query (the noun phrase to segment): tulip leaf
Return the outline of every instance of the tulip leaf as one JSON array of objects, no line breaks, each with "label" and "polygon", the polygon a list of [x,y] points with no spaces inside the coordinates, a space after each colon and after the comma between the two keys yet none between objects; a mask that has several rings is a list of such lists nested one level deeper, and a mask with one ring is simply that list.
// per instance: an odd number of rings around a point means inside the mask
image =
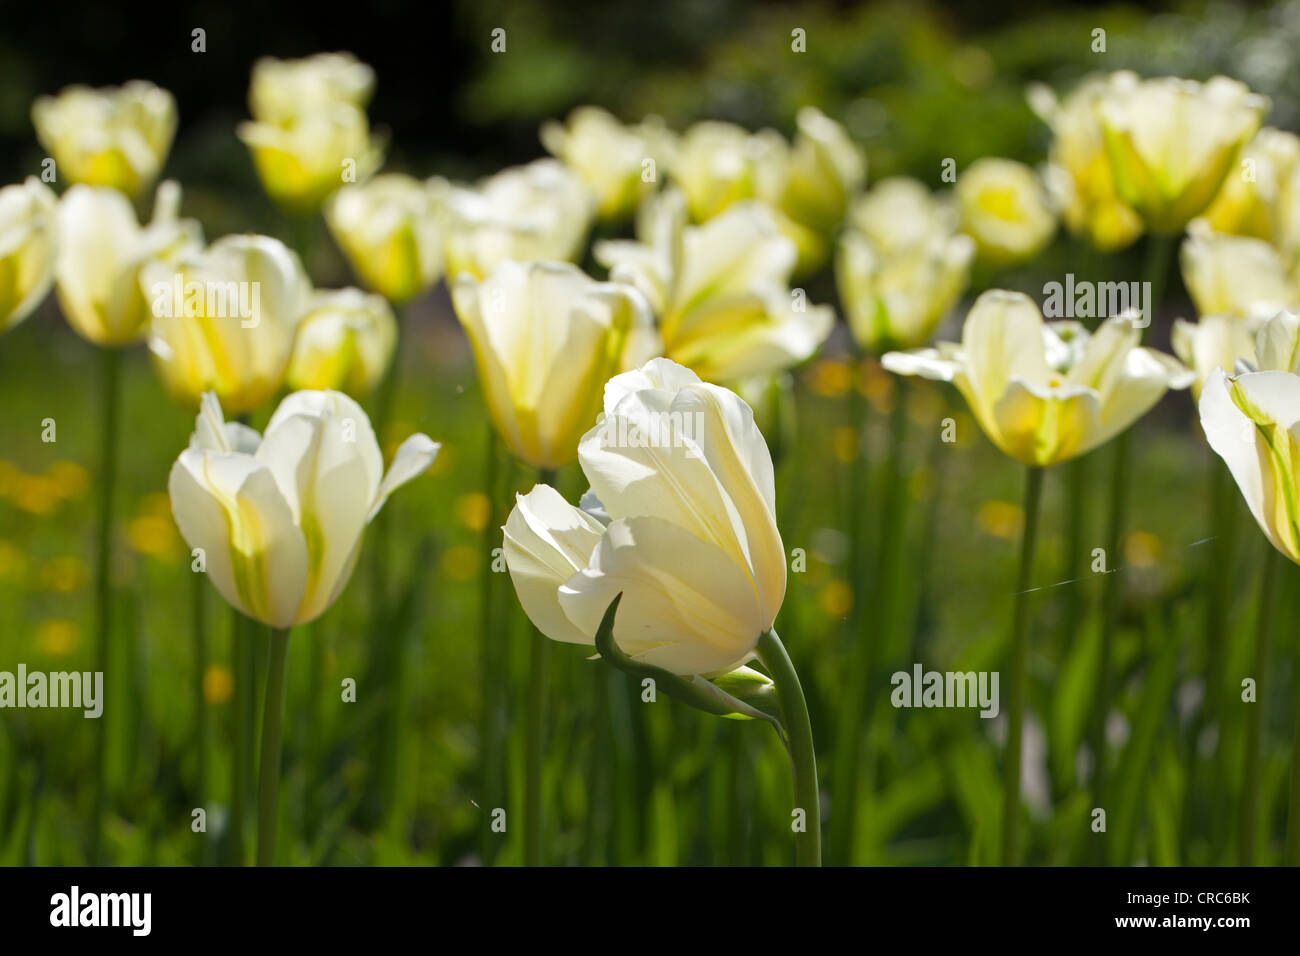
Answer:
[{"label": "tulip leaf", "polygon": [[621,592],[613,600],[605,613],[595,638],[595,645],[601,657],[616,668],[640,680],[653,679],[657,691],[707,713],[734,719],[760,719],[771,723],[784,741],[785,731],[776,713],[777,706],[775,686],[767,677],[749,668],[740,668],[711,681],[699,675],[684,677],[664,669],[636,661],[621,650],[613,638],[614,621],[622,596]]}]

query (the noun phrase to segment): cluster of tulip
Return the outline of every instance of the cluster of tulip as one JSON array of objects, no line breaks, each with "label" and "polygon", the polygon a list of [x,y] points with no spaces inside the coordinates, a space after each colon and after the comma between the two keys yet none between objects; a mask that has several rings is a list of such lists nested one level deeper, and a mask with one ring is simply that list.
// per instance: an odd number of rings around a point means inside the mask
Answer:
[{"label": "cluster of tulip", "polygon": [[[540,130],[552,155],[468,185],[381,171],[384,146],[366,119],[374,71],[345,53],[255,65],[242,138],[269,196],[294,215],[321,213],[362,288],[316,291],[298,254],[271,236],[234,235],[205,244],[199,223],[179,217],[180,188],[163,181],[144,227],[132,207],[158,180],[178,122],[172,96],[146,82],[98,92],[78,87],[36,102],[32,119],[66,189],[60,198],[36,178],[0,191],[0,327],[21,322],[54,286],[68,323],[107,355],[99,581],[101,656],[110,618],[107,567],[119,349],[144,338],[166,390],[197,413],[194,435],[173,466],[168,487],[178,527],[216,589],[236,610],[273,630],[263,734],[259,862],[272,863],[288,630],[326,612],[352,576],[364,532],[393,490],[429,468],[439,446],[421,433],[401,443],[386,471],[377,433],[391,400],[401,328],[394,312],[444,277],[473,352],[489,418],[501,442],[540,479],[504,519],[504,552],[519,602],[535,626],[529,699],[526,860],[540,861],[540,729],[545,716],[545,639],[592,646],[607,662],[708,713],[771,722],[794,760],[799,862],[820,862],[820,801],[810,723],[797,676],[773,627],[786,593],[786,554],[777,522],[773,456],[743,392],[776,380],[817,352],[834,330],[832,307],[809,304],[795,280],[832,264],[852,342],[892,371],[954,383],[991,442],[1029,468],[1020,586],[1010,652],[1004,860],[1016,861],[1028,622],[1027,601],[1042,468],[1074,459],[1123,433],[1169,390],[1197,385],[1205,429],[1276,548],[1300,563],[1293,430],[1300,416],[1300,319],[1278,309],[1300,303],[1300,139],[1260,125],[1268,104],[1234,81],[1141,80],[1124,72],[1088,81],[1062,102],[1040,88],[1030,98],[1055,133],[1045,173],[1006,159],[984,158],[962,172],[949,195],[901,177],[866,186],[865,160],[843,127],[811,106],[799,112],[795,138],[706,121],[675,135],[654,117],[630,126],[591,106]],[[994,289],[977,297],[958,342],[923,347],[966,289],[976,262],[994,270],[1033,259],[1055,236],[1058,222],[1102,253],[1189,229],[1182,265],[1202,321],[1177,325],[1174,347],[1187,364],[1140,345],[1144,323],[1134,314],[1111,316],[1092,332],[1079,322],[1049,322],[1028,296]],[[178,290],[256,287],[252,322]],[[579,267],[596,219],[613,227],[634,221],[634,237],[600,240],[590,250],[609,277],[595,280]],[[555,489],[554,473],[577,461],[591,490],[575,507]],[[239,422],[289,386],[262,434]],[[855,616],[853,643],[868,661],[862,619]],[[835,783],[856,775],[852,745]],[[357,403],[381,385],[370,415]],[[869,663],[849,683],[864,689]],[[1242,156],[1254,175],[1233,176]],[[1117,493],[1111,530],[1123,522]]]}]

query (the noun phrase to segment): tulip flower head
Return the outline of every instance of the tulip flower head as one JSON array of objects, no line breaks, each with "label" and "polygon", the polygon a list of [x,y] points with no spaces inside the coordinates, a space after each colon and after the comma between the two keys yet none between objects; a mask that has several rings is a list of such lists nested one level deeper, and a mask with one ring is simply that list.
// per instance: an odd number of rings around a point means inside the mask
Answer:
[{"label": "tulip flower head", "polygon": [[268,195],[284,209],[300,214],[317,210],[326,198],[345,184],[364,181],[380,166],[383,153],[383,141],[371,136],[367,117],[361,109],[346,102],[330,102],[308,111],[280,116],[273,121],[256,120],[241,123],[236,133],[250,149],[258,175]]},{"label": "tulip flower head", "polygon": [[706,675],[729,671],[748,661],[761,634],[772,627],[784,597],[786,582],[785,554],[775,518],[773,469],[770,455],[748,405],[727,389],[702,382],[693,372],[667,359],[655,359],[640,369],[614,377],[605,388],[604,420],[582,438],[578,459],[592,487],[582,509],[569,504],[551,486],[539,485],[518,500],[505,525],[505,553],[512,580],[527,615],[543,634],[557,641],[592,646],[604,613],[616,595],[623,593],[613,635],[620,651],[637,661],[682,675]]},{"label": "tulip flower head", "polygon": [[[564,125],[550,120],[541,127],[540,138],[543,146],[575,172],[598,198],[598,218],[607,221],[625,220],[657,187],[657,165],[663,162],[669,134],[660,118],[652,116],[635,125],[624,125],[610,113],[597,107],[583,106],[574,110]],[[654,173],[647,179],[647,169]]]},{"label": "tulip flower head", "polygon": [[450,278],[465,272],[482,279],[508,258],[521,262],[535,260],[574,261],[580,256],[596,210],[596,198],[575,173],[557,160],[541,159],[519,167],[508,168],[472,187],[457,186],[438,179],[433,184],[444,208],[445,226],[446,272]]},{"label": "tulip flower head", "polygon": [[151,299],[143,282],[143,273],[157,262],[165,265],[201,248],[202,234],[197,221],[176,219],[180,201],[180,188],[170,180],[158,187],[152,222],[141,228],[131,203],[122,192],[106,187],[76,185],[68,189],[59,200],[56,217],[60,239],[55,264],[56,293],[62,310],[70,325],[82,336],[97,345],[114,347],[130,344],[146,333],[152,313]]},{"label": "tulip flower head", "polygon": [[840,239],[836,264],[836,279],[850,328],[858,343],[876,354],[891,348],[913,348],[922,345],[958,299],[968,282],[976,245],[969,236],[956,232],[955,211],[914,179],[892,178],[881,181],[849,210],[848,225]]},{"label": "tulip flower head", "polygon": [[647,305],[635,289],[614,283],[594,281],[570,263],[546,262],[517,263],[511,260],[500,263],[487,279],[479,280],[465,273],[452,286],[453,305],[473,348],[480,383],[494,424],[503,441],[518,458],[537,468],[559,468],[575,459],[579,438],[591,425],[600,409],[601,390],[608,379],[658,353],[658,341]]},{"label": "tulip flower head", "polygon": [[28,177],[25,182],[0,188],[0,332],[8,330],[26,318],[43,300],[52,285],[56,250],[56,219],[57,199],[54,192],[34,177]]},{"label": "tulip flower head", "polygon": [[1061,102],[1048,87],[1038,84],[1031,86],[1028,95],[1031,107],[1051,128],[1053,135],[1046,183],[1060,209],[1066,226],[1072,234],[1084,237],[1094,248],[1108,253],[1128,246],[1143,233],[1143,219],[1119,196],[1100,118],[1099,107],[1109,84],[1116,82],[1114,74],[1087,78]]},{"label": "tulip flower head", "polygon": [[240,423],[225,423],[219,401],[212,393],[204,394],[190,444],[172,467],[168,486],[173,515],[190,549],[201,549],[206,572],[219,593],[237,610],[275,629],[287,628],[314,620],[332,605],[346,584],[357,561],[363,532],[394,490],[429,469],[440,447],[423,434],[415,434],[401,444],[386,474],[380,449],[366,414],[355,401],[337,392],[303,391],[290,394],[274,412],[263,435]]},{"label": "tulip flower head", "polygon": [[305,112],[335,103],[343,103],[364,110],[369,102],[375,88],[375,75],[372,68],[356,59],[351,53],[323,53],[299,59],[283,60],[265,56],[255,63],[252,71],[249,94],[249,108],[254,118],[269,121]]},{"label": "tulip flower head", "polygon": [[754,202],[738,203],[700,226],[687,225],[685,198],[679,190],[669,189],[644,205],[638,226],[639,242],[611,241],[596,244],[595,258],[611,269],[611,280],[634,286],[645,295],[659,321],[666,355],[710,381],[725,382],[786,369],[810,357],[830,334],[834,314],[828,306],[808,305],[801,290],[792,290],[788,284],[798,256],[794,243],[783,235],[775,215],[766,205]]},{"label": "tulip flower head", "polygon": [[773,202],[785,193],[790,171],[789,146],[780,134],[768,128],[752,134],[736,124],[714,121],[705,121],[693,125],[680,137],[669,157],[669,170],[673,181],[685,195],[691,221],[706,222],[737,201],[756,198]]},{"label": "tulip flower head", "polygon": [[1219,314],[1243,318],[1271,313],[1300,303],[1300,283],[1289,273],[1280,253],[1264,240],[1214,232],[1203,219],[1191,222],[1180,252],[1181,271],[1188,291],[1199,313],[1203,315]]},{"label": "tulip flower head", "polygon": [[881,362],[889,371],[951,382],[959,389],[986,435],[1007,455],[1028,465],[1045,466],[1075,458],[1112,439],[1144,414],[1170,389],[1188,388],[1195,376],[1170,356],[1139,345],[1138,315],[1130,313],[1106,320],[1094,335],[1074,321],[1045,323],[1039,308],[1024,294],[992,289],[979,297],[966,318],[961,343],[941,343],[935,348],[885,354]]},{"label": "tulip flower head", "polygon": [[1142,80],[1130,72],[1115,73],[1102,91],[1098,109],[1118,195],[1141,215],[1153,232],[1176,233],[1209,206],[1236,165],[1241,149],[1255,136],[1269,108],[1269,101],[1235,80],[1218,75],[1205,83],[1171,77]]},{"label": "tulip flower head", "polygon": [[364,285],[396,304],[405,303],[428,289],[442,275],[443,255],[438,203],[431,186],[404,174],[380,174],[366,183],[343,186],[325,205],[325,215],[330,231]]},{"label": "tulip flower head", "polygon": [[1228,175],[1220,192],[1205,214],[1205,218],[1214,231],[1263,239],[1280,251],[1289,266],[1300,254],[1300,136],[1277,129],[1263,128],[1244,149],[1238,168]]},{"label": "tulip flower head", "polygon": [[795,241],[800,254],[796,274],[805,275],[818,269],[827,259],[831,239],[842,222],[851,197],[861,189],[866,177],[866,164],[860,149],[852,140],[843,126],[814,107],[803,107],[796,116],[797,132],[789,153],[789,164],[782,194],[772,201],[781,216],[783,231]]},{"label": "tulip flower head", "polygon": [[1012,160],[999,158],[983,158],[974,162],[960,175],[955,190],[962,230],[974,239],[981,260],[997,267],[1025,262],[1037,255],[1050,241],[1056,230],[1056,216],[1049,202],[1047,191],[1037,174],[1027,166]]},{"label": "tulip flower head", "polygon": [[55,161],[60,176],[70,182],[115,189],[133,198],[148,190],[156,180],[169,153],[177,125],[177,108],[172,94],[146,81],[132,81],[122,86],[100,89],[77,86],[67,87],[56,96],[40,96],[32,106],[32,119],[39,140]]},{"label": "tulip flower head", "polygon": [[253,235],[229,235],[172,263],[155,263],[147,269],[141,283],[151,296],[153,311],[149,345],[156,369],[169,393],[180,403],[196,408],[203,394],[211,390],[230,413],[244,415],[270,400],[281,386],[290,360],[298,324],[309,304],[310,284],[297,255],[275,238]]},{"label": "tulip flower head", "polygon": [[318,291],[314,293],[298,326],[286,378],[289,387],[296,390],[341,390],[356,397],[366,394],[381,380],[392,362],[397,343],[397,321],[385,297],[351,288],[332,291]]}]

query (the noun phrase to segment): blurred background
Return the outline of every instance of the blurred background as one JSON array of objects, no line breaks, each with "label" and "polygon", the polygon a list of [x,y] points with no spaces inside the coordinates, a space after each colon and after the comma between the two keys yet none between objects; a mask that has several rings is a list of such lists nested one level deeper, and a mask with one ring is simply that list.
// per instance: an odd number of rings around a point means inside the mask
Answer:
[{"label": "blurred background", "polygon": [[[208,238],[253,230],[292,239],[237,138],[253,60],[346,49],[375,68],[379,83],[368,114],[390,136],[386,169],[468,180],[542,155],[537,125],[591,102],[630,122],[656,112],[675,130],[708,117],[791,133],[796,110],[811,103],[842,122],[869,157],[868,181],[903,172],[935,185],[942,160],[1001,156],[1042,163],[1051,134],[1024,102],[1031,80],[1065,91],[1090,70],[1132,68],[1146,75],[1234,76],[1273,100],[1269,126],[1300,128],[1300,4],[746,3],[723,0],[660,0],[652,4],[457,2],[441,7],[372,0],[309,15],[207,2],[140,16],[98,6],[54,17],[40,4],[10,6],[0,38],[0,183],[38,173],[43,156],[28,116],[32,99],[74,82],[100,86],[147,78],[176,94],[181,124],[164,175],[184,185],[183,214],[201,219]],[[395,498],[395,584],[409,613],[378,643],[368,634],[363,566],[336,608],[292,640],[280,860],[290,864],[459,864],[520,862],[519,832],[491,833],[489,809],[518,804],[525,621],[508,586],[497,589],[494,606],[511,636],[513,678],[484,719],[478,581],[490,571],[485,532],[532,477],[519,470],[483,488],[486,425],[469,352],[442,285],[413,305],[414,325],[388,439],[422,430],[444,445],[433,472]],[[895,385],[875,364],[852,362],[842,330],[796,377],[798,417],[782,455],[779,508],[786,547],[807,549],[807,571],[793,575],[778,626],[805,682],[827,791],[841,734],[865,734],[867,754],[852,845],[827,847],[832,863],[977,864],[996,859],[1001,725],[969,710],[901,711],[888,705],[888,672],[918,661],[936,670],[998,669],[1008,634],[1022,472],[988,444],[953,394],[916,384],[903,462],[909,505],[894,577],[899,622],[885,634],[850,635],[844,518],[857,494],[879,522],[874,469],[864,490],[850,485],[847,393],[859,388],[872,407],[868,449],[883,448]],[[1116,710],[1106,728],[1118,762],[1113,835],[1100,859],[1090,842],[1088,793],[1077,786],[1095,664],[1096,587],[1085,581],[1044,590],[1035,602],[1026,773],[1030,863],[1211,864],[1231,860],[1244,719],[1234,707],[1212,728],[1199,718],[1205,666],[1198,581],[1209,456],[1187,394],[1172,395],[1138,425],[1142,461],[1123,559],[1127,602],[1115,655]],[[196,744],[189,557],[170,516],[165,476],[192,429],[192,416],[169,403],[141,348],[129,354],[113,568],[119,618],[108,675],[108,863],[218,864],[239,858],[228,832],[233,721],[228,609],[209,600],[210,664],[199,677],[209,713],[206,744]],[[551,653],[554,709],[547,731],[548,857],[571,864],[746,864],[790,862],[788,765],[777,739],[762,727],[715,719],[667,702],[645,708],[627,679],[567,646]],[[91,566],[97,427],[95,351],[66,328],[53,297],[0,343],[0,669],[90,670],[93,654]],[[84,863],[94,767],[94,725],[73,711],[0,711],[0,864]],[[1049,476],[1036,581],[1045,586],[1069,578],[1067,555],[1102,538],[1104,467],[1085,472],[1098,490],[1075,529],[1065,527],[1060,478]],[[1240,508],[1236,552],[1221,572],[1243,582],[1222,637],[1222,672],[1233,687],[1249,669],[1253,576],[1266,544]],[[1261,819],[1280,845],[1292,729],[1283,708],[1266,712]],[[852,640],[879,640],[878,673],[863,724],[845,726],[844,665]],[[1073,248],[1064,234],[1031,266],[996,277],[1041,299],[1042,283],[1069,270]],[[306,264],[321,288],[356,282],[320,222]],[[1170,319],[1190,311],[1174,266],[1152,344],[1168,349]],[[1139,278],[1141,243],[1106,263],[1108,278]],[[500,733],[506,753],[499,769],[479,762],[486,733]],[[835,303],[834,281],[825,273],[807,281],[811,300]],[[957,445],[941,445],[935,422],[956,417]],[[559,481],[573,501],[584,483],[573,467]],[[492,55],[488,34],[505,27],[509,52]],[[805,29],[809,53],[790,53],[790,30]],[[207,808],[207,833],[191,832],[192,808]],[[192,29],[206,29],[207,53],[190,53]],[[357,703],[340,701],[340,681],[357,680]],[[44,418],[57,420],[57,443],[40,442]],[[1089,35],[1105,28],[1107,53],[1091,53]],[[1297,634],[1279,628],[1285,651]]]}]

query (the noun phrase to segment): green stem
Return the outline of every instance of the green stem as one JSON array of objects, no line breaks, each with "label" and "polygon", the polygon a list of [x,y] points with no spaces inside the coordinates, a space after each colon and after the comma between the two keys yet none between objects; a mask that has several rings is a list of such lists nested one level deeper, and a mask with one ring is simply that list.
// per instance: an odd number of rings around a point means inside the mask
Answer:
[{"label": "green stem", "polygon": [[240,612],[231,608],[231,670],[233,681],[233,694],[232,698],[234,743],[231,752],[231,821],[229,842],[231,862],[238,866],[244,865],[245,796],[248,791],[246,773],[249,761],[245,699],[251,692],[246,675],[247,642],[244,632],[245,619]]},{"label": "green stem", "polygon": [[1287,866],[1300,866],[1300,643],[1294,649],[1293,676],[1291,690],[1295,711],[1291,762],[1288,825],[1285,847],[1284,861]]},{"label": "green stem", "polygon": [[803,829],[796,832],[796,865],[801,866],[821,866],[820,801],[814,744],[808,708],[798,676],[784,646],[774,630],[768,630],[759,637],[757,653],[776,685],[787,736],[787,746],[793,765],[795,809],[803,811]]},{"label": "green stem", "polygon": [[1246,745],[1243,776],[1243,790],[1240,810],[1239,861],[1241,866],[1254,866],[1258,839],[1257,824],[1259,801],[1259,773],[1265,708],[1264,689],[1269,662],[1274,606],[1274,583],[1277,575],[1278,553],[1269,541],[1264,543],[1266,550],[1260,588],[1257,632],[1253,671],[1255,682],[1255,701],[1247,711]]},{"label": "green stem", "polygon": [[[193,686],[195,710],[194,736],[197,755],[196,799],[199,805],[203,805],[207,798],[207,709],[204,691],[204,681],[207,665],[206,592],[207,583],[204,574],[191,572],[192,582],[192,624],[194,644],[194,669]],[[205,855],[201,849],[200,861]]]},{"label": "green stem", "polygon": [[[534,627],[531,634],[529,671],[526,699],[527,717],[525,763],[525,866],[538,866],[542,865],[544,820],[542,801],[544,734],[547,705],[546,687],[549,640]],[[538,483],[554,486],[556,478],[553,469],[539,469]]]},{"label": "green stem", "polygon": [[1021,776],[1023,728],[1027,689],[1028,634],[1031,580],[1037,534],[1043,476],[1043,468],[1031,466],[1027,469],[1025,486],[1023,531],[1014,607],[1010,652],[1010,676],[1008,718],[1008,740],[1005,760],[1002,847],[1002,865],[1017,865],[1019,849],[1020,786]]},{"label": "green stem", "polygon": [[268,673],[266,682],[265,705],[262,728],[259,793],[259,820],[257,862],[259,867],[274,865],[282,737],[282,723],[287,675],[287,656],[290,628],[272,630]]},{"label": "green stem", "polygon": [[[488,821],[494,808],[500,805],[501,781],[501,739],[499,717],[499,702],[502,689],[503,669],[503,651],[495,637],[494,616],[496,574],[489,563],[483,570],[479,582],[481,704],[480,733],[481,742],[480,793],[484,823],[480,828],[480,855],[485,865],[490,865],[496,857],[498,843]],[[487,426],[482,491],[489,504],[489,514],[483,529],[482,551],[486,561],[498,545],[500,530],[497,521],[497,489],[501,455],[494,427],[489,422]]]},{"label": "green stem", "polygon": [[[111,585],[112,509],[117,473],[117,459],[121,393],[121,350],[110,347],[102,350],[101,434],[97,542],[95,569],[96,593],[96,670],[101,673],[107,670],[112,630],[112,589]],[[96,776],[91,826],[91,842],[89,858],[91,865],[99,865],[101,860],[102,825],[106,798],[107,754],[107,722],[99,719],[96,723]]]}]

